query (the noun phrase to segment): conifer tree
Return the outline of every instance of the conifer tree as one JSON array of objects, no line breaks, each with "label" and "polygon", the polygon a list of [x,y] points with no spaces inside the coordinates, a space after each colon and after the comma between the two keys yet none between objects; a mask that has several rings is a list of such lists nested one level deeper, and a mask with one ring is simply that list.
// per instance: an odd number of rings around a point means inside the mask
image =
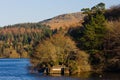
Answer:
[{"label": "conifer tree", "polygon": [[[105,24],[106,22],[105,18],[102,11],[101,12],[97,10],[96,11],[96,12],[91,14],[91,15],[86,16],[88,17],[87,20],[83,23],[83,27],[84,26],[82,30],[80,30],[80,35],[81,33],[79,40],[80,44],[79,47],[87,51],[89,51],[94,50],[92,51],[97,50],[102,50],[103,46],[103,40],[105,36],[106,30]],[[98,4],[97,6],[99,6]],[[103,6],[102,7],[103,9]]]}]

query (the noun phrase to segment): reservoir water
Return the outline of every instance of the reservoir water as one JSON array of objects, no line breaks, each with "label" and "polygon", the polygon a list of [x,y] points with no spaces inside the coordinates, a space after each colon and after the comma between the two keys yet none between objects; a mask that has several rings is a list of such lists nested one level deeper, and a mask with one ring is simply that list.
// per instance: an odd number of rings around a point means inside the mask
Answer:
[{"label": "reservoir water", "polygon": [[120,80],[120,74],[118,73],[110,73],[98,74],[94,74],[84,73],[77,75],[67,76],[69,75],[64,76],[58,75],[45,75],[37,73],[38,74],[33,74],[29,72],[28,67],[30,64],[29,59],[0,59],[0,80]]}]

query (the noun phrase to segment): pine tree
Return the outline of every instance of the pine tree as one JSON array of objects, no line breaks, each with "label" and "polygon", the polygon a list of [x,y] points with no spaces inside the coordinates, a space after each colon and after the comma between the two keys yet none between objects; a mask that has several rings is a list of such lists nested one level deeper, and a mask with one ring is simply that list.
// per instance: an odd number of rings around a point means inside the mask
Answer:
[{"label": "pine tree", "polygon": [[[98,10],[95,11],[95,12],[87,16],[88,18],[87,19],[83,24],[84,26],[82,30],[80,30],[80,35],[79,40],[80,44],[79,47],[84,50],[89,51],[95,51],[98,50],[96,51],[101,50],[103,49],[103,40],[105,36],[106,30],[106,26],[105,28],[106,21],[104,15],[103,16],[104,10],[102,13],[102,10],[101,12]],[[101,5],[100,6],[100,8],[98,4],[97,6],[99,7],[101,11]],[[103,5],[102,8],[103,10]]]}]

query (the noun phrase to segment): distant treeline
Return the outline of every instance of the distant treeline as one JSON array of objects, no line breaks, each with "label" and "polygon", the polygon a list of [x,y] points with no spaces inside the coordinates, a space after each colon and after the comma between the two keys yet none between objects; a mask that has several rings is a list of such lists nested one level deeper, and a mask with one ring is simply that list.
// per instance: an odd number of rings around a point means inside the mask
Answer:
[{"label": "distant treeline", "polygon": [[25,24],[19,24],[6,26],[2,28],[0,28],[0,54],[1,58],[18,58],[16,57],[20,58],[19,57],[23,58],[25,57],[29,57],[29,55],[32,51],[34,46],[47,37],[49,37],[55,32],[52,30],[50,30],[49,26],[42,25],[38,23],[27,23]]}]

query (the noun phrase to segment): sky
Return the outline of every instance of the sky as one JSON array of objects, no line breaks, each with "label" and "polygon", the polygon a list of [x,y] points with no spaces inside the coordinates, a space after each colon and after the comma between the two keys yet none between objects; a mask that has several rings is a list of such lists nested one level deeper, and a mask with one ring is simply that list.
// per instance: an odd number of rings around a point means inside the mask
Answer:
[{"label": "sky", "polygon": [[6,25],[10,25],[20,23],[34,22],[38,22],[43,20],[51,18],[58,15],[63,14],[77,12],[81,11],[82,8],[90,8],[95,5],[101,2],[105,3],[106,4],[106,8],[108,8],[114,5],[116,5],[120,4],[120,0],[0,0],[0,25],[1,27]]}]

